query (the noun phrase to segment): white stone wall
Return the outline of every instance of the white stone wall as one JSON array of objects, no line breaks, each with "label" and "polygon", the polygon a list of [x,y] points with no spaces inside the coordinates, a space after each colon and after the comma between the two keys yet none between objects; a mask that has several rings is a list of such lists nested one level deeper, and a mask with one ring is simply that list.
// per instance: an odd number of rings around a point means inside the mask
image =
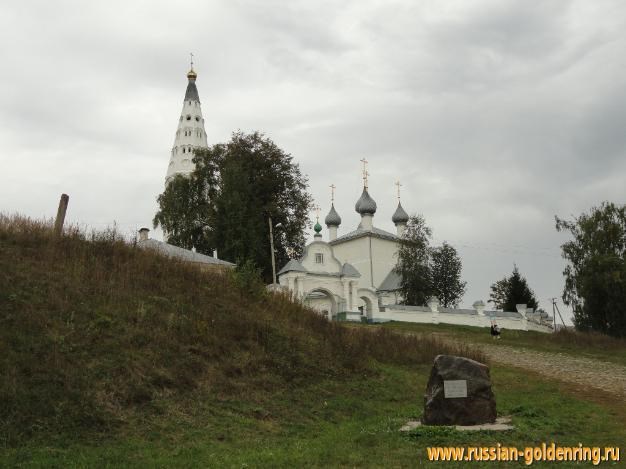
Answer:
[{"label": "white stone wall", "polygon": [[[419,323],[447,324],[460,325],[489,328],[491,324],[491,317],[479,314],[457,313],[445,313],[437,311],[411,311],[398,308],[394,310],[393,306],[386,306],[385,311],[381,311],[374,316],[373,321],[378,322],[398,321],[402,322]],[[553,329],[545,325],[535,323],[524,318],[502,317],[495,317],[496,324],[503,330],[529,330],[546,333],[552,333]]]},{"label": "white stone wall", "polygon": [[192,161],[193,155],[193,151],[198,148],[208,148],[207,139],[200,103],[196,101],[184,101],[173,146],[171,152],[170,160],[166,175],[166,184],[176,174],[188,175],[194,170],[195,166]]}]

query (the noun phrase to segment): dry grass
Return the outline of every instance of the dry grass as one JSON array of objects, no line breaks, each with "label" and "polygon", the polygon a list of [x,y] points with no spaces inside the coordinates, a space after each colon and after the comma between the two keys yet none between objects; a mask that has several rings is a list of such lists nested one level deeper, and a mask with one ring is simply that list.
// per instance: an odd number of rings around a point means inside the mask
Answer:
[{"label": "dry grass", "polygon": [[596,349],[623,351],[626,347],[626,339],[615,338],[607,335],[596,332],[582,332],[570,329],[561,329],[550,336],[551,342],[562,345],[579,346],[590,348],[598,348]]},{"label": "dry grass", "polygon": [[15,444],[36,435],[60,432],[81,435],[88,431],[109,432],[123,425],[130,414],[159,412],[159,399],[180,395],[183,412],[193,413],[193,401],[183,399],[190,395],[236,395],[248,398],[258,392],[273,393],[322,379],[345,379],[356,373],[370,373],[372,361],[411,365],[430,363],[437,353],[472,354],[471,350],[460,350],[433,339],[402,336],[387,330],[371,331],[351,329],[328,321],[284,296],[264,295],[250,296],[234,276],[217,274],[137,248],[113,230],[88,233],[70,227],[61,238],[53,235],[50,222],[0,215],[0,446]]}]

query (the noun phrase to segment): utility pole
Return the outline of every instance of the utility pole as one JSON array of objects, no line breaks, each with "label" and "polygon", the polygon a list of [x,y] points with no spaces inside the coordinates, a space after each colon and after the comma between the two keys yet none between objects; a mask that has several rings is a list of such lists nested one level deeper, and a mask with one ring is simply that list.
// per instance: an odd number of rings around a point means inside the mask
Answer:
[{"label": "utility pole", "polygon": [[268,218],[269,230],[270,244],[271,248],[272,264],[272,274],[273,284],[275,285],[277,282],[276,278],[275,257],[274,245],[273,234],[273,228],[272,219],[270,215]]},{"label": "utility pole", "polygon": [[556,333],[556,314],[557,312],[559,316],[564,327],[566,327],[564,320],[556,303],[557,298],[550,298],[552,302],[553,314],[553,318],[554,330]]}]

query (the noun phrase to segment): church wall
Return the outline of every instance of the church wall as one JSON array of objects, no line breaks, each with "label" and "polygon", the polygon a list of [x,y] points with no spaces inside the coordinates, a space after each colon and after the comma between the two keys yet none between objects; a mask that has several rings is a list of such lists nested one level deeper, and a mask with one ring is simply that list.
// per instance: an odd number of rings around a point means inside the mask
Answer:
[{"label": "church wall", "polygon": [[[337,273],[341,272],[341,265],[338,260],[335,259],[333,255],[333,250],[331,246],[324,242],[313,242],[307,246],[307,249],[304,257],[301,262],[302,266],[310,272],[320,272]],[[315,254],[323,254],[323,263],[317,263]]]},{"label": "church wall", "polygon": [[[317,276],[309,274],[309,275],[298,278],[298,282],[302,282],[303,287],[302,287],[304,296],[313,291],[320,291],[328,294],[329,293],[333,295],[336,301],[343,303],[342,299],[343,297],[343,287],[341,282],[338,277],[327,277]],[[342,304],[336,304],[337,308],[340,309],[345,306]]]},{"label": "church wall", "polygon": [[323,314],[328,317],[328,313],[332,313],[332,302],[330,298],[326,297],[319,298],[308,298],[304,301],[305,305],[310,307],[321,313],[325,313]]},{"label": "church wall", "polygon": [[359,285],[367,287],[372,285],[371,284],[369,250],[369,240],[365,237],[352,240],[336,245],[332,246],[335,255],[341,263],[348,263],[352,265],[358,270],[361,275],[359,279]]},{"label": "church wall", "polygon": [[398,246],[397,242],[376,238],[372,238],[372,246],[374,274],[374,286],[378,288],[392,269],[396,266]]}]

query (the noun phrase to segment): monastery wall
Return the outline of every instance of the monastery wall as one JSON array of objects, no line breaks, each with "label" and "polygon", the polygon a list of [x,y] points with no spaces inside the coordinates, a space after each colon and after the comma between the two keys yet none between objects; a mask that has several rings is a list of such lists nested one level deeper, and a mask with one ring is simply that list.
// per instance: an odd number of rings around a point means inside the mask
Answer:
[{"label": "monastery wall", "polygon": [[[467,312],[467,310],[458,310],[458,313],[451,312],[427,311],[428,308],[410,307],[409,308],[396,305],[391,306],[386,306],[384,311],[379,311],[373,319],[373,322],[384,322],[395,321],[415,323],[444,324],[463,325],[488,328],[491,324],[491,317],[483,314],[472,314]],[[500,328],[504,330],[528,330],[545,333],[553,333],[552,327],[543,324],[539,324],[524,317],[494,317],[495,321]]]}]

